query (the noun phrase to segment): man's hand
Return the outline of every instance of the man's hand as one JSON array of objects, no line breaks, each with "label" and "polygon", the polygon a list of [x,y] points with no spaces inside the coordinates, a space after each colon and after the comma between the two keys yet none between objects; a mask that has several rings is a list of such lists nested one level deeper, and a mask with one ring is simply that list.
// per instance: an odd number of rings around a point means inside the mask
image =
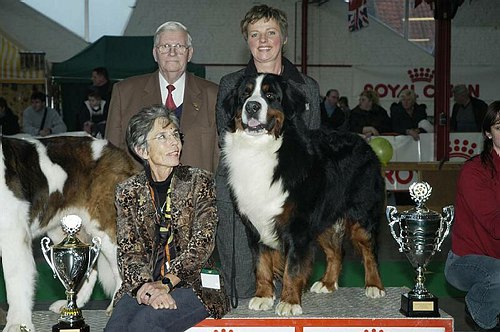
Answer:
[{"label": "man's hand", "polygon": [[45,128],[39,131],[39,135],[43,137],[51,134],[52,132],[53,131],[49,128]]}]

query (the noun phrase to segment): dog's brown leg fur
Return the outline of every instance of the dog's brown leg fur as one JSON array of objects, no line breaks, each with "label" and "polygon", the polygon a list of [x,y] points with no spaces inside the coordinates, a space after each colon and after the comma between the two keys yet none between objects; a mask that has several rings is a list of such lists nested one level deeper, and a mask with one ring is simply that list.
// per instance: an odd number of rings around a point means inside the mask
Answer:
[{"label": "dog's brown leg fur", "polygon": [[342,243],[345,232],[344,226],[346,221],[339,221],[337,224],[329,228],[318,237],[317,242],[324,251],[326,258],[326,269],[321,281],[326,288],[330,291],[335,291],[337,286],[342,266]]},{"label": "dog's brown leg fur", "polygon": [[350,234],[353,245],[355,249],[359,251],[363,258],[364,267],[365,271],[365,287],[376,287],[381,290],[385,289],[384,288],[378,270],[378,266],[373,250],[373,240],[370,234],[358,223],[349,223],[348,230]]},{"label": "dog's brown leg fur", "polygon": [[274,294],[273,285],[273,273],[275,268],[280,268],[272,263],[279,263],[280,259],[282,263],[283,259],[278,257],[282,255],[278,251],[270,249],[264,249],[260,248],[260,250],[256,268],[256,290],[255,297],[268,297],[272,298]]},{"label": "dog's brown leg fur", "polygon": [[310,254],[302,260],[299,265],[292,267],[297,270],[294,274],[290,270],[290,263],[288,259],[287,261],[283,278],[283,286],[280,301],[288,303],[292,305],[297,304],[301,305],[301,301],[302,293],[310,275],[312,270],[312,264],[313,258],[311,254]]}]

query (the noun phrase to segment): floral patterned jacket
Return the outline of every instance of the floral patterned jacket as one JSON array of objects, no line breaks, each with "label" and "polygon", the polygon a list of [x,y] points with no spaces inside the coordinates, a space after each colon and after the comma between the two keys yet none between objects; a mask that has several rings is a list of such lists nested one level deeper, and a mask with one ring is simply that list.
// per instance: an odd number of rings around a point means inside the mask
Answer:
[{"label": "floral patterned jacket", "polygon": [[[187,166],[177,166],[174,170],[172,181],[171,211],[172,215],[172,226],[176,248],[176,257],[172,260],[170,272],[180,278],[182,282],[175,287],[191,287],[200,299],[212,317],[219,318],[229,311],[229,301],[224,290],[221,277],[221,289],[217,290],[201,287],[201,269],[205,267],[214,267],[209,258],[215,246],[215,234],[217,223],[215,192],[214,183],[209,172]],[[115,201],[117,209],[117,226],[118,262],[123,282],[115,298],[115,304],[126,293],[130,294],[144,283],[152,281],[153,265],[153,249],[155,237],[155,210],[148,186],[148,180],[144,171],[117,185]]]}]

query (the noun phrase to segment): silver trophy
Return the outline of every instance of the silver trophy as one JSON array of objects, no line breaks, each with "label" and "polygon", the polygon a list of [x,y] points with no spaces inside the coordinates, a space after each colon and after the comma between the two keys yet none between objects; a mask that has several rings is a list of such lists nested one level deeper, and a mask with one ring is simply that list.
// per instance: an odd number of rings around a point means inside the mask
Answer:
[{"label": "silver trophy", "polygon": [[56,275],[66,290],[67,302],[66,306],[61,309],[61,313],[58,324],[54,325],[52,329],[53,332],[62,331],[81,331],[86,332],[91,331],[89,327],[84,321],[81,310],[76,306],[76,295],[83,283],[89,276],[100,252],[101,240],[97,236],[92,239],[93,245],[91,246],[80,241],[76,236],[81,226],[81,218],[76,215],[68,215],[61,220],[63,230],[67,235],[59,244],[50,246],[51,240],[47,237],[42,238],[41,245],[44,257],[54,273],[54,279]]},{"label": "silver trophy", "polygon": [[451,205],[444,207],[442,215],[427,208],[424,204],[431,195],[432,189],[427,182],[416,182],[411,185],[409,189],[411,197],[416,204],[416,207],[399,214],[395,206],[387,206],[386,213],[392,235],[398,244],[400,252],[404,252],[417,273],[415,285],[411,291],[402,295],[401,304],[401,311],[404,315],[412,317],[439,317],[438,298],[431,294],[424,286],[426,267],[434,254],[441,249],[441,245],[449,232],[454,215],[454,207]]}]

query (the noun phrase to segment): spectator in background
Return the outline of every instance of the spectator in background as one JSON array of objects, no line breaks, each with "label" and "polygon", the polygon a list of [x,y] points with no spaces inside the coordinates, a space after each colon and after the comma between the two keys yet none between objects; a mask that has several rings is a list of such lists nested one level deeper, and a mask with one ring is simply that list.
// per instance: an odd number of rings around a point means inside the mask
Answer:
[{"label": "spectator in background", "polygon": [[345,96],[341,96],[339,99],[338,103],[340,108],[344,111],[345,114],[349,115],[351,110],[349,106],[349,102],[347,97]]},{"label": "spectator in background", "polygon": [[102,99],[97,89],[90,88],[89,91],[87,100],[84,103],[84,107],[78,112],[77,117],[77,123],[79,127],[79,130],[82,130],[97,138],[104,138],[105,132],[106,123],[108,112],[108,105],[106,101]]},{"label": "spectator in background", "polygon": [[92,70],[91,79],[93,83],[92,88],[97,90],[102,99],[106,101],[109,104],[111,98],[112,86],[111,81],[110,83],[108,71],[105,67],[97,67]]},{"label": "spectator in background", "polygon": [[18,118],[12,111],[9,107],[7,101],[2,97],[0,97],[0,135],[13,135],[19,133],[20,129],[19,125]]},{"label": "spectator in background", "polygon": [[419,133],[433,132],[432,124],[427,120],[426,105],[422,104],[417,104],[416,101],[417,97],[414,91],[409,89],[401,90],[399,97],[400,101],[397,103],[393,103],[390,108],[390,117],[392,121],[392,127],[393,131],[399,134],[412,136],[414,140],[419,140]]},{"label": "spectator in background", "polygon": [[45,136],[53,134],[58,134],[66,132],[67,128],[61,117],[57,111],[46,106],[46,97],[44,93],[40,92],[34,92],[31,97],[31,101],[32,105],[25,109],[23,113],[23,132],[35,136]]},{"label": "spectator in background", "polygon": [[484,140],[482,152],[464,163],[458,177],[455,204],[455,215],[451,235],[451,247],[445,266],[445,276],[448,282],[455,287],[467,293],[465,297],[466,318],[472,319],[481,329],[475,330],[489,329],[500,331],[499,317],[500,311],[500,101],[495,101],[489,106],[482,125],[482,132]]},{"label": "spectator in background", "polygon": [[338,90],[334,89],[328,90],[324,99],[320,104],[321,118],[321,124],[322,128],[329,129],[342,129],[347,130],[347,116],[344,112],[340,107],[338,103],[339,99],[339,94]]},{"label": "spectator in background", "polygon": [[115,145],[123,149],[127,149],[125,142],[125,132],[129,119],[143,107],[148,106],[162,104],[176,112],[180,122],[180,129],[184,135],[183,150],[181,157],[182,164],[204,169],[214,173],[219,160],[219,151],[215,112],[218,86],[214,83],[186,72],[187,65],[193,55],[194,49],[192,43],[192,38],[185,26],[178,22],[171,22],[163,23],[156,31],[154,37],[153,56],[158,65],[158,70],[152,73],[128,78],[114,85],[106,129],[106,138]]},{"label": "spectator in background", "polygon": [[480,132],[483,119],[488,107],[485,102],[477,98],[471,96],[466,86],[462,84],[453,87],[452,91],[455,103],[453,106],[451,118],[451,126],[450,131],[455,132]]},{"label": "spectator in background", "polygon": [[379,105],[379,98],[376,92],[372,90],[365,90],[360,94],[359,101],[359,105],[352,110],[349,119],[349,127],[352,132],[361,134],[368,138],[372,136],[378,136],[384,133],[392,132],[392,128],[391,121],[387,112],[384,108]]}]

